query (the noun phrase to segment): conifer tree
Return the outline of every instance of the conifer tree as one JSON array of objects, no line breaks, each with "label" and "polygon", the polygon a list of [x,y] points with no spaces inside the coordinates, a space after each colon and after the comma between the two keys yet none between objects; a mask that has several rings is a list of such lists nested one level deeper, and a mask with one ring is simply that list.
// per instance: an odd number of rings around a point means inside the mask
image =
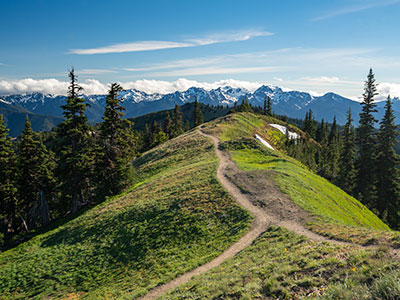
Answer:
[{"label": "conifer tree", "polygon": [[195,97],[194,108],[194,126],[196,127],[203,123],[203,117],[198,100],[197,101],[197,96]]},{"label": "conifer tree", "polygon": [[305,119],[303,123],[303,127],[302,130],[307,133],[308,133],[310,137],[314,138],[315,136],[315,122],[311,108],[306,114]]},{"label": "conifer tree", "polygon": [[16,158],[14,150],[12,146],[11,139],[8,134],[8,130],[4,124],[3,115],[0,113],[0,213],[1,229],[4,239],[3,244],[5,245],[9,241],[15,230],[16,222],[16,196],[17,192],[16,183]]},{"label": "conifer tree", "polygon": [[271,99],[268,95],[267,104],[267,111],[266,111],[268,116],[272,116],[272,110]]},{"label": "conifer tree", "polygon": [[164,118],[163,125],[163,129],[165,133],[168,138],[172,138],[173,137],[172,130],[172,119],[171,121],[170,115],[168,111],[166,111],[166,117]]},{"label": "conifer tree", "polygon": [[178,105],[176,105],[173,113],[171,126],[172,136],[172,137],[176,137],[183,133],[183,127],[182,114]]},{"label": "conifer tree", "polygon": [[184,132],[189,131],[190,130],[190,126],[188,118],[187,120],[186,118],[184,128]]},{"label": "conifer tree", "polygon": [[399,173],[398,169],[399,163],[399,158],[393,148],[397,141],[396,139],[398,134],[394,121],[395,118],[393,112],[391,100],[389,96],[386,102],[385,109],[385,114],[380,123],[380,127],[377,140],[377,161],[380,166],[376,169],[377,181],[377,200],[376,209],[378,210],[380,217],[384,219],[393,227],[399,228],[400,222],[399,218],[400,202]]},{"label": "conifer tree", "polygon": [[357,175],[356,190],[356,196],[366,205],[370,208],[375,208],[376,204],[376,138],[374,130],[374,125],[377,121],[372,114],[377,111],[375,108],[374,98],[377,94],[377,90],[373,71],[370,68],[370,71],[365,82],[365,90],[363,95],[362,110],[360,114],[359,126],[356,131],[356,135],[357,143],[359,148],[358,155],[356,162]]},{"label": "conifer tree", "polygon": [[57,152],[58,161],[57,170],[58,177],[61,182],[61,190],[63,198],[68,203],[72,213],[77,212],[79,205],[89,202],[89,190],[90,184],[89,180],[93,161],[93,155],[89,145],[89,137],[91,129],[85,114],[86,106],[83,99],[77,95],[83,89],[77,83],[77,78],[73,69],[69,72],[70,82],[68,90],[68,97],[65,104],[62,106],[64,119],[58,126],[57,130],[57,134],[59,142],[59,148]]},{"label": "conifer tree", "polygon": [[356,172],[354,164],[355,162],[355,155],[356,151],[355,140],[355,132],[352,123],[351,109],[349,108],[347,115],[347,121],[343,129],[343,141],[340,153],[339,166],[339,171],[338,176],[336,181],[338,186],[340,187],[349,194],[353,195],[354,190],[355,186]]},{"label": "conifer tree", "polygon": [[122,87],[116,83],[112,83],[108,94],[106,98],[106,105],[102,122],[99,130],[98,151],[96,161],[96,173],[98,177],[98,187],[97,195],[102,198],[120,193],[126,186],[130,178],[129,177],[132,168],[130,162],[134,154],[134,136],[132,130],[132,124],[129,120],[123,119],[125,108],[121,105],[121,101],[118,97],[118,93],[122,91]]},{"label": "conifer tree", "polygon": [[40,139],[37,138],[31,127],[31,124],[27,115],[25,123],[25,127],[20,137],[20,141],[18,149],[18,182],[18,212],[24,222],[25,230],[31,230],[39,225],[46,226],[49,222],[49,204],[48,202],[52,192],[52,188],[54,184],[53,174],[53,165],[48,152]]},{"label": "conifer tree", "polygon": [[328,169],[329,174],[327,178],[328,179],[333,182],[335,182],[338,173],[339,147],[339,134],[336,121],[336,115],[334,118],[328,138],[329,150],[329,171]]},{"label": "conifer tree", "polygon": [[150,147],[154,147],[168,140],[168,138],[166,134],[164,132],[161,126],[158,122],[154,120],[152,126],[152,133],[153,143]]},{"label": "conifer tree", "polygon": [[263,114],[266,115],[267,115],[267,96],[265,96],[264,101],[263,110]]}]

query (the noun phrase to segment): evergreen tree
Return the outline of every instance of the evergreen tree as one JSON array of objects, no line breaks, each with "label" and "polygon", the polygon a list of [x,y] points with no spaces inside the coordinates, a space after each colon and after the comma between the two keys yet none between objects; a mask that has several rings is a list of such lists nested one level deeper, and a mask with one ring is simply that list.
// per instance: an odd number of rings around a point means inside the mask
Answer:
[{"label": "evergreen tree", "polygon": [[164,118],[163,125],[163,129],[165,133],[168,138],[172,138],[173,137],[172,130],[172,123],[169,112],[167,110],[166,113],[166,117]]},{"label": "evergreen tree", "polygon": [[118,83],[111,84],[109,93],[106,98],[106,105],[102,122],[100,126],[98,143],[99,147],[96,162],[96,173],[98,177],[98,196],[102,198],[120,193],[127,185],[131,171],[131,166],[130,161],[134,154],[134,136],[132,130],[132,124],[129,120],[123,119],[125,108],[121,105],[121,101],[118,97],[118,93],[124,90]]},{"label": "evergreen tree", "polygon": [[187,118],[185,121],[184,130],[185,132],[190,130],[190,126],[189,121]]},{"label": "evergreen tree", "polygon": [[303,123],[303,127],[302,130],[307,133],[310,137],[315,138],[315,122],[311,108],[306,114],[305,119]]},{"label": "evergreen tree", "polygon": [[171,127],[172,137],[176,137],[183,133],[183,127],[182,114],[178,105],[176,105],[173,113]]},{"label": "evergreen tree", "polygon": [[339,134],[336,121],[336,117],[334,117],[334,118],[328,138],[329,150],[329,171],[328,169],[329,174],[327,178],[328,179],[334,183],[338,174],[339,146]]},{"label": "evergreen tree", "polygon": [[366,205],[370,208],[376,208],[376,138],[374,130],[374,125],[377,121],[372,114],[377,111],[375,108],[374,98],[377,94],[377,90],[373,71],[370,69],[365,85],[365,91],[363,95],[362,110],[360,114],[359,126],[356,131],[356,135],[359,152],[356,162],[357,175],[356,192],[357,197]]},{"label": "evergreen tree", "polygon": [[153,147],[157,145],[161,144],[167,141],[168,139],[168,137],[164,132],[161,126],[158,122],[154,121],[152,126],[153,136]]},{"label": "evergreen tree", "polygon": [[263,114],[266,115],[267,115],[267,96],[265,96],[264,101],[263,110]]},{"label": "evergreen tree", "polygon": [[272,116],[273,115],[272,110],[271,99],[268,95],[267,104],[267,111],[266,111],[268,116]]},{"label": "evergreen tree", "polygon": [[355,155],[356,151],[355,140],[355,132],[352,123],[351,109],[349,108],[347,115],[347,121],[343,129],[343,141],[340,153],[339,166],[339,171],[338,176],[336,181],[338,186],[340,187],[349,194],[353,195],[354,190],[355,186],[356,172],[354,164],[355,162]]},{"label": "evergreen tree", "polygon": [[53,174],[53,165],[48,152],[42,142],[35,136],[28,118],[26,116],[25,127],[20,137],[20,141],[18,149],[18,203],[18,212],[22,219],[26,230],[33,229],[39,225],[46,226],[49,222],[49,205],[48,201],[51,196],[54,183]]},{"label": "evergreen tree", "polygon": [[73,69],[69,72],[70,82],[68,90],[68,97],[65,104],[62,106],[64,119],[58,126],[57,131],[59,146],[57,153],[58,160],[57,171],[58,176],[61,183],[61,190],[63,198],[68,203],[72,213],[77,212],[79,205],[89,202],[89,189],[90,185],[89,181],[93,159],[89,137],[90,137],[91,129],[85,114],[86,106],[83,99],[78,97],[78,93],[83,90],[77,83],[77,78]]},{"label": "evergreen tree", "polygon": [[194,126],[196,127],[203,123],[203,117],[198,100],[197,101],[197,96],[195,97],[194,108]]},{"label": "evergreen tree", "polygon": [[16,222],[16,196],[17,192],[16,183],[16,157],[12,146],[11,139],[8,135],[8,130],[4,124],[3,115],[0,113],[0,187],[0,213],[1,229],[4,239],[3,244],[7,244],[15,230]]},{"label": "evergreen tree", "polygon": [[400,222],[399,217],[400,203],[400,192],[398,180],[399,176],[398,165],[399,167],[399,158],[393,148],[397,141],[396,139],[398,134],[397,127],[394,123],[395,118],[393,112],[391,100],[389,95],[385,107],[385,114],[380,123],[380,127],[377,140],[377,161],[380,166],[376,169],[377,181],[377,201],[376,208],[381,218],[385,219],[393,227],[399,228]]}]

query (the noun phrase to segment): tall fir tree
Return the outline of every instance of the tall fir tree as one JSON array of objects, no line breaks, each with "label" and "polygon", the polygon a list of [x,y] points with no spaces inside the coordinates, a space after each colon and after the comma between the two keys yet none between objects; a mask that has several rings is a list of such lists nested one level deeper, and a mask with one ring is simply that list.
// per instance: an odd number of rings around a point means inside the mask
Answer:
[{"label": "tall fir tree", "polygon": [[267,115],[267,97],[266,95],[264,99],[263,110],[263,114],[266,115]]},{"label": "tall fir tree", "polygon": [[3,244],[7,244],[15,231],[16,223],[16,206],[17,202],[16,173],[16,156],[12,144],[11,139],[8,134],[9,130],[4,125],[3,115],[0,113],[0,187],[0,213],[1,231],[3,235]]},{"label": "tall fir tree", "polygon": [[54,165],[51,160],[49,153],[41,141],[35,134],[32,129],[28,117],[26,117],[25,126],[20,137],[20,141],[17,154],[18,178],[18,212],[24,221],[24,225],[27,230],[33,229],[39,226],[46,226],[49,222],[50,218],[49,213],[49,200],[52,194],[52,189],[54,185],[53,170]]},{"label": "tall fir tree", "polygon": [[85,115],[86,105],[83,99],[78,96],[79,92],[83,89],[77,84],[77,78],[73,69],[69,72],[70,84],[68,90],[68,96],[64,105],[62,106],[64,119],[58,126],[57,131],[57,135],[59,142],[59,147],[57,153],[58,164],[57,167],[57,174],[61,184],[61,188],[62,196],[70,208],[72,213],[76,213],[80,205],[87,204],[90,200],[90,181],[89,181],[93,163],[93,152],[90,146],[90,134],[92,130]]},{"label": "tall fir tree", "polygon": [[376,207],[376,137],[374,128],[374,124],[378,121],[374,118],[373,113],[377,111],[375,108],[374,98],[377,94],[377,90],[373,71],[371,68],[365,82],[365,90],[363,95],[362,110],[360,114],[359,126],[356,131],[356,140],[359,148],[358,155],[356,162],[357,175],[356,192],[356,196],[366,205],[371,209]]},{"label": "tall fir tree", "polygon": [[98,143],[98,149],[96,155],[96,161],[97,187],[97,194],[98,198],[102,199],[107,196],[118,194],[126,187],[129,181],[132,167],[130,162],[134,154],[135,145],[134,136],[132,129],[132,124],[129,120],[123,119],[125,108],[121,105],[121,101],[118,97],[118,93],[124,89],[117,83],[112,83],[108,94],[106,98],[106,105],[103,117],[103,121],[100,125]]},{"label": "tall fir tree", "polygon": [[338,167],[339,153],[339,146],[340,142],[339,138],[339,134],[336,121],[336,116],[335,116],[332,123],[330,132],[328,137],[329,151],[329,173],[328,177],[327,177],[330,181],[335,182],[338,175],[338,171],[339,171]]},{"label": "tall fir tree", "polygon": [[353,195],[354,190],[355,186],[356,173],[355,166],[355,156],[356,152],[355,139],[355,132],[354,127],[352,124],[353,118],[352,120],[351,109],[349,108],[347,115],[347,121],[343,129],[343,136],[341,149],[340,153],[339,164],[338,162],[339,168],[338,176],[336,180],[337,185],[349,194]]},{"label": "tall fir tree", "polygon": [[172,138],[172,121],[170,117],[170,115],[168,111],[166,111],[166,115],[163,121],[163,129],[165,133],[168,138]]},{"label": "tall fir tree", "polygon": [[266,112],[268,116],[272,116],[273,115],[272,110],[271,98],[268,96],[267,101],[267,108]]},{"label": "tall fir tree", "polygon": [[197,99],[197,95],[195,98],[194,107],[194,126],[196,127],[202,124],[204,120],[203,121],[203,116],[200,107],[200,105]]},{"label": "tall fir tree", "polygon": [[315,121],[314,119],[312,110],[310,109],[307,113],[306,111],[305,121],[304,119],[302,130],[307,133],[310,137],[315,138]]},{"label": "tall fir tree", "polygon": [[376,208],[381,218],[386,219],[390,226],[394,228],[399,228],[400,222],[399,214],[400,210],[400,198],[399,175],[399,157],[394,150],[394,146],[397,142],[397,127],[394,122],[395,118],[393,112],[391,100],[389,95],[385,105],[385,113],[381,121],[377,139],[377,161],[380,166],[376,169],[377,185],[377,201]]},{"label": "tall fir tree", "polygon": [[183,133],[183,128],[182,113],[181,113],[179,105],[176,105],[174,110],[173,113],[172,119],[171,126],[172,137],[176,137]]}]

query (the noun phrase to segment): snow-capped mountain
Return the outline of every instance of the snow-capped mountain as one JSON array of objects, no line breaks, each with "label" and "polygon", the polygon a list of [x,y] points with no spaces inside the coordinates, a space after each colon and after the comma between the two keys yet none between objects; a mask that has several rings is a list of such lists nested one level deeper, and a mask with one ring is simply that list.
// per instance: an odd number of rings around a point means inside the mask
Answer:
[{"label": "snow-capped mountain", "polygon": [[[328,93],[322,96],[315,97],[308,93],[297,91],[284,91],[279,87],[268,85],[264,85],[253,92],[240,88],[234,88],[227,86],[209,90],[197,87],[192,87],[186,90],[167,94],[150,94],[134,89],[123,90],[120,95],[126,110],[126,117],[134,117],[157,111],[173,108],[176,104],[181,105],[190,102],[194,102],[196,97],[199,102],[210,105],[215,105],[233,106],[235,102],[241,102],[243,98],[247,97],[250,103],[257,106],[262,106],[266,97],[271,97],[273,112],[295,118],[304,118],[306,112],[311,108],[316,120],[324,119],[330,123],[335,115],[339,124],[344,124],[347,110],[351,108],[353,117],[357,123],[361,107],[359,103],[334,93]],[[21,107],[33,113],[62,117],[62,110],[60,106],[65,103],[65,96],[59,96],[37,93],[14,95],[0,97],[1,104]],[[107,95],[82,95],[88,104],[87,115],[91,122],[101,121]],[[394,98],[393,105],[396,115],[400,115],[400,99]],[[375,117],[379,119],[383,116],[384,103],[378,103],[378,112]]]}]

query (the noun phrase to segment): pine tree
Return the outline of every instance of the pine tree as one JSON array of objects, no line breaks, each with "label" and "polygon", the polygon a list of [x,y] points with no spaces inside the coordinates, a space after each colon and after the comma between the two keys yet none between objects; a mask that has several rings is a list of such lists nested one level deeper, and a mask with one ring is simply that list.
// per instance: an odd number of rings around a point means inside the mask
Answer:
[{"label": "pine tree", "polygon": [[4,124],[3,115],[0,113],[0,187],[0,214],[1,228],[4,238],[3,244],[7,244],[11,237],[15,229],[16,213],[16,196],[17,192],[16,183],[16,157],[12,146],[11,139],[8,135],[8,130]]},{"label": "pine tree", "polygon": [[334,183],[338,174],[339,146],[339,134],[336,121],[336,115],[334,118],[328,138],[329,150],[329,171],[328,169],[329,174],[327,178],[328,179]]},{"label": "pine tree", "polygon": [[57,172],[61,185],[62,196],[69,204],[72,213],[76,213],[80,204],[88,203],[90,182],[89,181],[93,159],[89,137],[91,129],[85,114],[86,106],[83,99],[78,97],[78,93],[83,90],[77,83],[77,79],[73,68],[69,73],[70,81],[70,85],[68,89],[68,97],[65,104],[62,106],[64,119],[58,126],[57,131],[57,135],[59,142],[59,147],[57,153],[58,161]]},{"label": "pine tree", "polygon": [[347,115],[347,121],[343,129],[343,142],[340,153],[339,164],[339,171],[338,176],[336,181],[338,186],[340,187],[349,194],[353,195],[354,190],[355,186],[356,172],[354,164],[355,162],[355,155],[356,151],[355,140],[355,132],[352,123],[351,109],[349,108]]},{"label": "pine tree", "polygon": [[194,108],[194,126],[196,127],[203,123],[203,117],[198,100],[197,101],[197,96],[195,97]]},{"label": "pine tree", "polygon": [[375,208],[376,204],[376,138],[374,130],[374,125],[377,121],[372,114],[377,111],[375,108],[374,98],[377,94],[377,90],[373,71],[370,69],[365,86],[365,91],[363,95],[362,110],[360,114],[359,126],[356,131],[357,143],[359,147],[359,153],[356,162],[357,175],[356,192],[357,197],[366,205],[370,208]]},{"label": "pine tree", "polygon": [[302,130],[307,133],[310,137],[314,138],[315,136],[315,122],[311,108],[307,113],[306,111],[305,121],[304,119]]},{"label": "pine tree", "polygon": [[46,226],[49,222],[49,204],[48,202],[52,192],[52,186],[54,185],[53,172],[53,165],[48,152],[40,139],[37,138],[31,127],[28,117],[26,117],[25,126],[20,137],[20,141],[18,149],[18,203],[18,212],[22,219],[26,230],[33,229],[39,225]]},{"label": "pine tree", "polygon": [[153,144],[152,147],[156,146],[163,143],[167,141],[168,139],[167,135],[165,134],[160,124],[156,121],[154,121],[152,127]]},{"label": "pine tree", "polygon": [[398,179],[399,179],[399,173],[398,169],[399,163],[399,158],[393,148],[397,141],[396,139],[398,134],[397,127],[394,123],[395,118],[393,112],[391,100],[389,96],[386,102],[385,109],[385,114],[380,123],[380,127],[377,140],[377,162],[380,164],[376,170],[377,184],[377,201],[376,208],[379,213],[379,216],[384,219],[393,227],[399,228],[400,223],[399,213],[400,207],[400,191]]},{"label": "pine tree", "polygon": [[176,137],[183,133],[183,127],[182,114],[178,105],[176,105],[173,113],[171,127],[172,137]]},{"label": "pine tree", "polygon": [[123,118],[125,108],[121,105],[121,101],[118,97],[118,93],[124,89],[117,83],[112,83],[110,89],[109,93],[106,98],[106,105],[103,117],[103,122],[100,124],[97,155],[96,160],[96,173],[98,177],[98,183],[97,194],[100,199],[120,193],[126,186],[129,180],[129,176],[131,172],[131,166],[130,161],[134,154],[134,136],[132,130],[132,123]]},{"label": "pine tree", "polygon": [[267,115],[267,96],[265,96],[264,101],[263,110],[263,114],[266,115]]},{"label": "pine tree", "polygon": [[168,138],[172,138],[173,137],[172,130],[172,121],[170,117],[170,115],[168,111],[166,111],[166,115],[163,122],[163,129],[165,133]]},{"label": "pine tree", "polygon": [[266,111],[268,116],[272,116],[273,115],[272,110],[271,99],[268,95],[267,104],[267,111]]}]

